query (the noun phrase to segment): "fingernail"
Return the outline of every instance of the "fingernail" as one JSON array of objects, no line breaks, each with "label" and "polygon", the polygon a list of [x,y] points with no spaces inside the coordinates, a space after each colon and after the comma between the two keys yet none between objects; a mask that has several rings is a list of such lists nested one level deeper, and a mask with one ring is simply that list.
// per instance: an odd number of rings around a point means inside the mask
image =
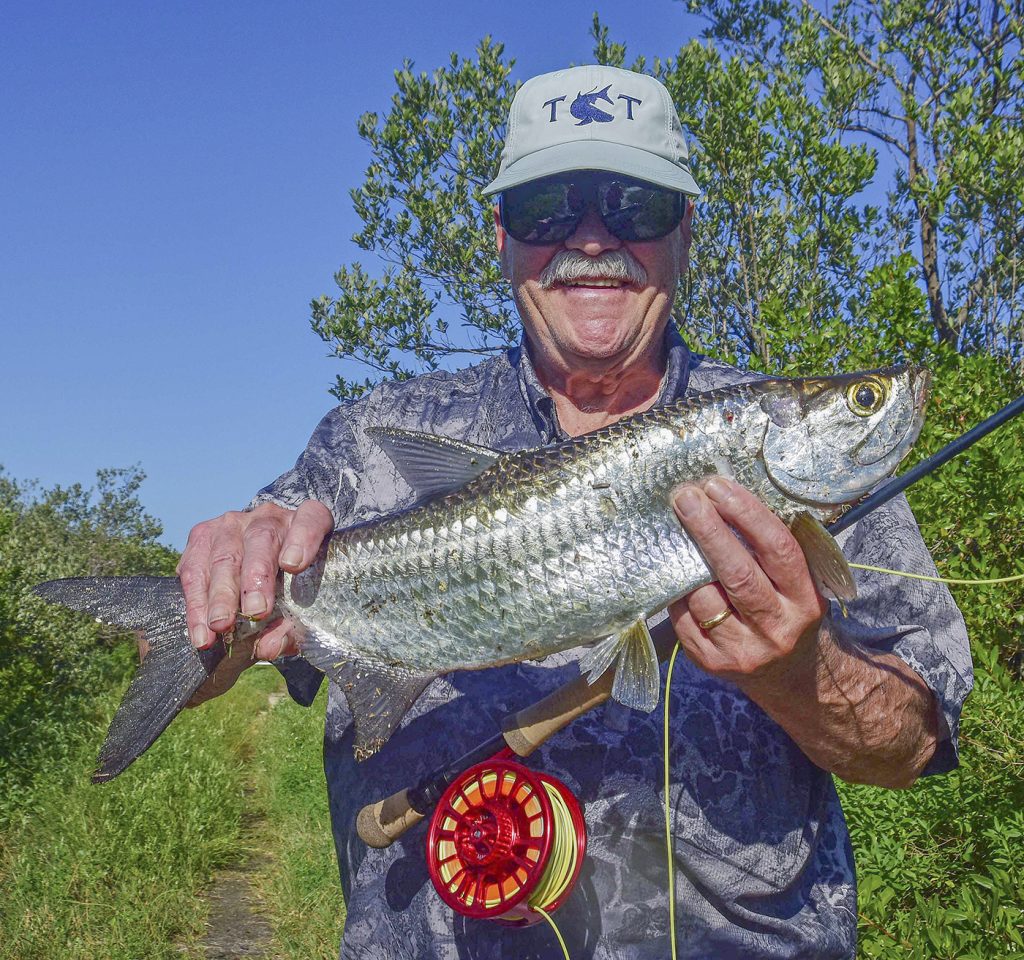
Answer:
[{"label": "fingernail", "polygon": [[248,617],[258,617],[264,614],[267,609],[266,601],[263,595],[254,591],[244,594],[242,602],[242,613]]},{"label": "fingernail", "polygon": [[191,628],[190,633],[192,645],[197,649],[203,649],[207,643],[207,629],[199,623]]},{"label": "fingernail", "polygon": [[733,496],[733,486],[731,482],[720,476],[715,476],[710,478],[705,482],[704,487],[705,491],[709,497],[717,502],[723,502]]},{"label": "fingernail", "polygon": [[281,556],[281,561],[282,565],[291,566],[298,566],[302,563],[303,557],[303,552],[300,546],[294,545],[289,545]]},{"label": "fingernail", "polygon": [[690,486],[685,486],[677,493],[675,502],[678,509],[682,516],[687,519],[695,517],[700,513],[700,503],[699,496],[696,490]]},{"label": "fingernail", "polygon": [[211,630],[215,630],[212,624],[219,622],[233,619],[233,614],[225,609],[216,609],[211,611],[208,620],[208,625]]}]

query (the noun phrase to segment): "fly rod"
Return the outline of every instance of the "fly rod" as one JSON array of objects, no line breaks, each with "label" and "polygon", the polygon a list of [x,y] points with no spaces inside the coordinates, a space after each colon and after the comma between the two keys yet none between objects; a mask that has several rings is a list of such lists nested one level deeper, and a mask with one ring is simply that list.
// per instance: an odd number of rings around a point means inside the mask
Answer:
[{"label": "fly rod", "polygon": [[[505,718],[500,733],[483,742],[455,761],[437,769],[411,788],[404,788],[386,799],[364,806],[357,818],[357,833],[369,846],[384,848],[429,814],[450,783],[464,771],[506,749],[525,758],[552,736],[578,717],[609,699],[614,671],[609,670],[592,685],[582,675],[535,703]],[[967,449],[983,437],[1024,411],[1024,399],[1022,395],[924,461],[871,494],[828,527],[830,533],[837,534]],[[675,644],[674,634],[667,620],[651,629],[659,660],[666,660]]]},{"label": "fly rod", "polygon": [[936,453],[905,473],[893,479],[829,525],[828,529],[833,535],[843,531],[861,519],[872,510],[893,498],[913,484],[967,449],[989,433],[1024,411],[1024,394],[982,422],[948,444]]}]

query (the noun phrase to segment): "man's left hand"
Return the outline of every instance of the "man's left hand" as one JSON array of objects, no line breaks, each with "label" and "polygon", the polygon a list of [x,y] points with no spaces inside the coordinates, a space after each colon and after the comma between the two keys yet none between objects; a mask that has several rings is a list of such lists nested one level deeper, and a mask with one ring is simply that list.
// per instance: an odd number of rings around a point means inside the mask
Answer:
[{"label": "man's left hand", "polygon": [[[802,550],[786,525],[752,494],[736,482],[720,477],[711,477],[700,486],[686,485],[676,492],[673,505],[685,529],[700,548],[717,581],[700,587],[669,607],[669,614],[682,648],[696,665],[710,674],[739,683],[767,680],[813,661],[818,634],[827,605],[811,578]],[[732,614],[705,630],[699,623],[717,620],[726,609]]]}]

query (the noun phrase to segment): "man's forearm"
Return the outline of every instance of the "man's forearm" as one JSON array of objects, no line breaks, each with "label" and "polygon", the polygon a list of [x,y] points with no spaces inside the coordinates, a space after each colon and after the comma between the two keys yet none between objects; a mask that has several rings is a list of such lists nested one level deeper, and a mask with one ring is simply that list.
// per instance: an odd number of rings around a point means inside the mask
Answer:
[{"label": "man's forearm", "polygon": [[938,718],[933,694],[917,673],[904,661],[895,655],[866,650],[838,638],[823,621],[814,651],[778,672],[740,681],[741,688],[784,729],[814,763],[848,781],[888,787],[908,787],[918,777],[933,754],[938,741]]}]

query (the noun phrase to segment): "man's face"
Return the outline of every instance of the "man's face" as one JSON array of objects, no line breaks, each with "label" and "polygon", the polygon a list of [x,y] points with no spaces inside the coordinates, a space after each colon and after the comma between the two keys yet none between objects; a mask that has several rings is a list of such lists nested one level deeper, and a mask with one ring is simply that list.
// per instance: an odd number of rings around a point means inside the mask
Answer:
[{"label": "man's face", "polygon": [[609,231],[592,204],[575,230],[565,241],[537,246],[517,241],[504,230],[496,207],[495,212],[496,237],[503,276],[511,282],[515,303],[538,360],[564,372],[620,369],[636,359],[657,354],[671,309],[677,282],[688,261],[692,205],[688,203],[681,223],[664,238],[648,242],[624,241]]}]

